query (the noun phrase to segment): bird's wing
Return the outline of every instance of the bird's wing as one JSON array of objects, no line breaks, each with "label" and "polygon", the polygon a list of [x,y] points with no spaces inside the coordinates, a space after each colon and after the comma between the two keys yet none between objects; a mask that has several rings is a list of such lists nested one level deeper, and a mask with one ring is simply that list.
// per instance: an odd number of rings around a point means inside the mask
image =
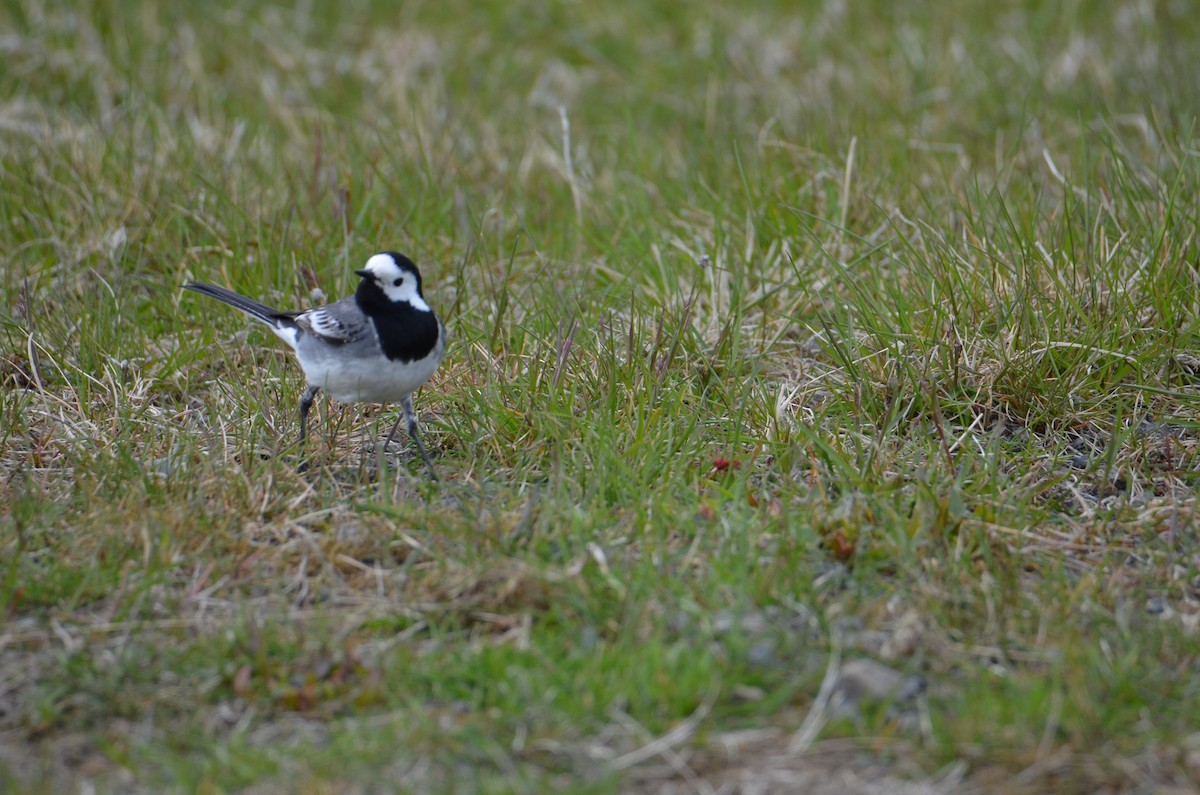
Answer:
[{"label": "bird's wing", "polygon": [[302,312],[294,317],[294,322],[304,331],[329,344],[341,345],[357,341],[365,337],[370,331],[368,318],[353,304],[346,305],[344,300],[329,305]]}]

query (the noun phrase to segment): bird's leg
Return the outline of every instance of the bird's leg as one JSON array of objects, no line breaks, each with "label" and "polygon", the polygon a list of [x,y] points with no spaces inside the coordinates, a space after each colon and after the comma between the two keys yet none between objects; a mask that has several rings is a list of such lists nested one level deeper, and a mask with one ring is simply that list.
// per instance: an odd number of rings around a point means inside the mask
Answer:
[{"label": "bird's leg", "polygon": [[302,447],[305,442],[306,436],[307,418],[320,387],[313,385],[309,385],[306,390],[300,401],[299,414],[300,426],[299,441]]},{"label": "bird's leg", "polygon": [[392,442],[397,430],[399,429],[401,423],[405,415],[402,411],[397,417],[397,419],[386,438],[384,445],[385,449]]},{"label": "bird's leg", "polygon": [[389,434],[387,442],[390,442],[400,423],[401,418],[406,421],[407,430],[429,471],[432,481],[438,481],[438,477],[431,460],[424,448],[419,438],[417,420],[411,396],[410,394],[402,402],[403,413]]},{"label": "bird's leg", "polygon": [[[313,385],[308,385],[301,399],[299,409],[300,430],[299,435],[299,446],[301,450],[302,457],[306,439],[307,418],[320,387]],[[299,473],[307,470],[307,462],[302,461],[298,468]]]}]

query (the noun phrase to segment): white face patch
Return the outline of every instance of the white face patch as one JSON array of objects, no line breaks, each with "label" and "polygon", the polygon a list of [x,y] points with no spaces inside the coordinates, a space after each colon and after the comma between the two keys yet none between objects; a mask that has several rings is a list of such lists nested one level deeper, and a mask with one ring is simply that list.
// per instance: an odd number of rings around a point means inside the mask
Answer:
[{"label": "white face patch", "polygon": [[389,254],[376,254],[367,261],[365,269],[371,272],[388,299],[394,302],[406,301],[418,309],[428,311],[429,307],[418,292],[417,275],[410,270],[400,267]]}]

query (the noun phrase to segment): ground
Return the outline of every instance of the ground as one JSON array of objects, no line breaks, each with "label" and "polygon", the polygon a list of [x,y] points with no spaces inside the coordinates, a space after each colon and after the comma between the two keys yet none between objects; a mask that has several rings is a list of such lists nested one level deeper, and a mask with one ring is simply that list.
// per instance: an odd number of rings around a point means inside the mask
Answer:
[{"label": "ground", "polygon": [[[1200,544],[1196,531],[1200,173],[1200,19],[1184,1],[759,4],[387,3],[371,0],[176,5],[128,0],[13,1],[0,14],[0,787],[25,792],[1192,792],[1200,783]],[[389,248],[411,255],[452,338],[444,364],[415,400],[439,482],[431,482],[407,440],[381,445],[398,408],[317,403],[307,449],[295,445],[302,378],[284,345],[231,310],[179,289],[188,278],[216,282],[285,308],[307,307],[348,294],[366,257]]]}]

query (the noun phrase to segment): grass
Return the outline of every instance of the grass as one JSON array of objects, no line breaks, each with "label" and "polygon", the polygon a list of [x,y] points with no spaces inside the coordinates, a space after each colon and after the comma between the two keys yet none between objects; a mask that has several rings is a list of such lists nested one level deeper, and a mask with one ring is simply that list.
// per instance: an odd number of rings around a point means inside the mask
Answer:
[{"label": "grass", "polygon": [[[1200,148],[1196,138],[1200,25],[1184,3],[958,3],[952,9],[883,3],[669,5],[307,3],[300,11],[252,0],[215,10],[110,0],[15,3],[0,10],[0,252],[0,788],[28,791],[704,791],[751,786],[1027,792],[1147,791],[1200,785],[1200,551],[1196,531]],[[318,404],[308,474],[295,473],[295,408],[303,383],[284,349],[238,316],[180,292],[186,278],[211,280],[285,306],[350,291],[353,267],[385,247],[413,255],[453,338],[445,364],[416,400],[442,483],[428,483],[410,449],[374,450],[395,409]],[[838,710],[821,688],[838,663],[864,656],[925,681],[920,697]]]}]

